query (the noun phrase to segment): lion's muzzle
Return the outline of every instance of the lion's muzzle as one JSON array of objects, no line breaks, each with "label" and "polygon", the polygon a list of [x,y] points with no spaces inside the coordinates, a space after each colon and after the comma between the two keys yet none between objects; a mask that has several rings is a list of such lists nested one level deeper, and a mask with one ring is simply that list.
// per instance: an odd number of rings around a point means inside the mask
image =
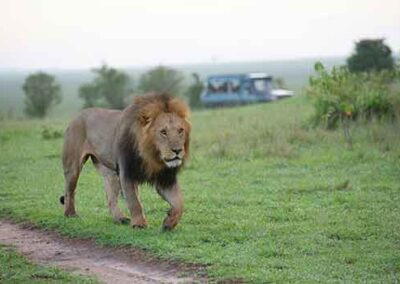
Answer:
[{"label": "lion's muzzle", "polygon": [[168,168],[174,168],[180,166],[182,163],[183,155],[179,154],[177,154],[171,158],[169,157],[163,157],[163,159],[162,159]]},{"label": "lion's muzzle", "polygon": [[168,168],[173,168],[178,167],[182,164],[184,156],[184,153],[183,148],[173,148],[166,154],[162,155],[161,159],[162,159]]},{"label": "lion's muzzle", "polygon": [[182,159],[180,157],[176,156],[175,158],[169,159],[163,159],[168,168],[174,168],[180,166],[182,163]]}]

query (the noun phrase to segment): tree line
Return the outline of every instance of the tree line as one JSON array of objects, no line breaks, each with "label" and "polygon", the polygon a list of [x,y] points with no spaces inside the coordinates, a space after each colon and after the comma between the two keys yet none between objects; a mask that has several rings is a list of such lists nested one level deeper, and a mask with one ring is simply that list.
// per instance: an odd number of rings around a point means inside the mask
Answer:
[{"label": "tree line", "polygon": [[[200,97],[204,87],[201,79],[198,74],[192,74],[191,84],[185,88],[183,83],[184,77],[182,73],[172,68],[164,66],[158,66],[141,75],[137,83],[124,71],[103,64],[99,67],[91,70],[95,76],[93,80],[84,84],[79,87],[79,96],[83,101],[83,108],[92,107],[101,107],[118,109],[122,109],[129,103],[131,94],[139,94],[153,91],[162,92],[167,92],[186,97],[189,103],[192,108],[197,108],[201,106]],[[41,118],[45,117],[51,108],[60,103],[62,98],[60,85],[52,75],[42,72],[38,72],[28,76],[25,81],[22,87],[25,94],[25,112],[28,116]],[[391,49],[385,44],[383,39],[364,39],[356,42],[354,53],[348,59],[345,67],[351,73],[362,73],[379,72],[387,70],[391,71],[395,68],[395,64]]]},{"label": "tree line", "polygon": [[[200,107],[200,96],[203,90],[203,84],[200,78],[197,74],[192,74],[193,79],[189,86],[183,85],[184,77],[181,72],[172,68],[164,66],[158,66],[148,71],[140,76],[136,85],[134,79],[124,71],[111,67],[106,64],[102,64],[99,68],[92,68],[91,72],[95,75],[93,80],[80,85],[78,94],[79,98],[83,100],[83,108],[98,107],[117,109],[122,109],[128,105],[131,100],[131,96],[148,92],[167,92],[175,95],[187,97],[188,102],[192,108]],[[51,108],[60,103],[62,98],[61,91],[61,86],[53,75],[39,71],[30,75],[26,78],[22,88],[25,94],[25,113],[31,117],[43,118],[47,115]]]}]

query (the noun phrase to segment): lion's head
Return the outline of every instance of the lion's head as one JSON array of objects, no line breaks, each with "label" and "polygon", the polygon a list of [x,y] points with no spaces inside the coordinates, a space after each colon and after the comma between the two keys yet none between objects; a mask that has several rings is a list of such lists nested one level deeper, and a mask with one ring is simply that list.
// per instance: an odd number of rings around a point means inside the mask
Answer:
[{"label": "lion's head", "polygon": [[137,140],[137,146],[140,154],[146,164],[146,170],[151,175],[166,167],[169,168],[178,168],[183,164],[189,152],[189,143],[191,126],[188,120],[189,114],[189,108],[184,102],[167,94],[150,93],[142,96],[139,96],[134,99],[135,113],[135,122],[134,129]]}]

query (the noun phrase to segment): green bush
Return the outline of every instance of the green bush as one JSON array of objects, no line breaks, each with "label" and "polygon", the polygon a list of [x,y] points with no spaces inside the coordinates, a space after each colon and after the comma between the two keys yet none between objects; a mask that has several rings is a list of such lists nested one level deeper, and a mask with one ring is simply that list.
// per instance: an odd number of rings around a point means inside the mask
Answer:
[{"label": "green bush", "polygon": [[201,98],[201,93],[202,93],[204,89],[204,85],[201,80],[199,75],[196,73],[192,73],[193,81],[193,82],[188,88],[185,93],[186,96],[189,100],[189,104],[191,108],[200,108],[202,107]]},{"label": "green bush", "polygon": [[25,94],[25,112],[28,116],[32,117],[43,118],[47,115],[51,107],[60,103],[62,99],[61,90],[61,86],[57,82],[54,76],[43,72],[38,72],[29,75],[26,79],[22,87]]},{"label": "green bush", "polygon": [[336,128],[340,122],[358,119],[359,120],[365,120],[389,118],[390,119],[398,119],[400,112],[400,74],[399,70],[364,73],[352,73],[345,67],[334,67],[329,73],[321,63],[315,63],[316,76],[310,77],[309,86],[306,91],[307,95],[312,98],[315,112],[312,118],[312,125],[323,125],[329,129]]},{"label": "green bush", "polygon": [[117,109],[123,109],[126,105],[126,99],[132,91],[131,86],[131,78],[124,72],[115,68],[110,67],[104,64],[97,68],[92,69],[92,72],[96,75],[92,82],[85,83],[79,87],[79,97],[84,100],[84,104],[83,108],[94,107],[103,107]]}]

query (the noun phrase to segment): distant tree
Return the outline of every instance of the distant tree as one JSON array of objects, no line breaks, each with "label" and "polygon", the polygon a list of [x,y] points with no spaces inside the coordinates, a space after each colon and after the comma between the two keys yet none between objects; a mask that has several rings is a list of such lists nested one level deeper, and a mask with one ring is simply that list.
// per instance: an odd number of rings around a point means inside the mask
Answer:
[{"label": "distant tree", "polygon": [[347,60],[347,65],[351,73],[352,72],[357,72],[380,71],[385,69],[392,70],[394,67],[394,60],[391,49],[385,44],[383,39],[363,39],[356,43],[355,51]]},{"label": "distant tree", "polygon": [[84,100],[84,104],[83,108],[87,108],[97,106],[100,98],[100,94],[98,86],[97,86],[93,83],[87,83],[82,85],[81,85],[79,89],[79,97],[83,99]]},{"label": "distant tree", "polygon": [[185,95],[188,97],[190,106],[193,108],[198,108],[202,106],[200,99],[201,93],[202,93],[204,89],[204,85],[201,81],[199,75],[196,73],[191,74],[193,78],[193,82],[188,88]]},{"label": "distant tree", "polygon": [[43,72],[38,72],[28,76],[25,81],[22,87],[25,94],[25,112],[28,116],[42,118],[46,116],[50,108],[55,105],[60,103],[62,99],[61,92],[61,88],[52,75],[47,74]]},{"label": "distant tree", "polygon": [[139,82],[138,87],[140,91],[145,92],[155,91],[160,92],[168,92],[174,94],[178,94],[181,90],[181,85],[183,78],[182,74],[178,71],[174,69],[167,67],[163,66],[159,66],[150,70],[141,76]]},{"label": "distant tree", "polygon": [[125,107],[125,98],[129,95],[130,91],[129,85],[130,81],[129,76],[123,72],[116,69],[108,67],[107,65],[103,64],[100,68],[92,70],[97,74],[97,78],[95,80],[95,85],[99,91],[101,96],[105,99],[108,104],[113,108],[121,109]]},{"label": "distant tree", "polygon": [[118,109],[123,109],[125,106],[125,100],[131,91],[130,86],[131,82],[129,76],[125,73],[104,64],[100,67],[91,70],[97,75],[92,82],[81,85],[79,89],[79,97],[84,100],[84,107],[92,107],[98,105]]},{"label": "distant tree", "polygon": [[286,84],[285,80],[281,77],[276,77],[278,78],[274,78],[273,81],[273,85],[277,88],[281,89],[285,89],[286,88]]}]

